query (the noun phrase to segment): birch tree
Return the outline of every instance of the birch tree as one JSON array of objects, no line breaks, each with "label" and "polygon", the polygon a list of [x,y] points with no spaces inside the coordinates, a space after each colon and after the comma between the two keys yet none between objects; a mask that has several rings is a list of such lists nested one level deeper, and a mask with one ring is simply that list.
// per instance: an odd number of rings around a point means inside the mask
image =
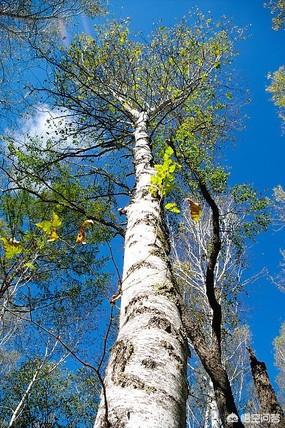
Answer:
[{"label": "birch tree", "polygon": [[[223,332],[222,339],[222,364],[226,368],[233,393],[239,411],[245,413],[249,394],[250,377],[248,376],[249,368],[249,363],[246,349],[250,342],[248,327],[242,325],[238,315],[239,311],[238,296],[249,281],[243,280],[244,249],[237,247],[232,234],[234,230],[240,229],[243,221],[242,214],[237,215],[237,209],[231,195],[218,195],[216,199],[221,211],[223,222],[221,233],[222,250],[215,269],[215,287],[223,312],[222,328]],[[174,274],[177,282],[184,292],[184,300],[191,312],[194,325],[199,325],[210,346],[212,334],[211,327],[211,320],[212,316],[207,295],[206,280],[207,253],[211,239],[211,214],[206,204],[201,202],[201,218],[197,222],[192,218],[191,209],[186,201],[183,210],[183,217],[177,231],[173,231],[171,235],[171,242]],[[212,380],[196,358],[192,357],[190,363],[190,380],[189,427],[201,426],[202,422],[204,427],[219,427],[221,422]],[[198,403],[195,403],[195,397],[198,392],[200,398]],[[192,344],[191,353],[196,355],[195,348]],[[196,411],[198,415],[197,426],[195,423]]]},{"label": "birch tree", "polygon": [[[192,22],[190,27],[185,22],[172,29],[161,28],[144,44],[128,37],[128,28],[122,24],[114,24],[105,31],[99,31],[95,40],[88,36],[79,37],[73,44],[64,58],[48,58],[57,68],[55,87],[49,93],[56,101],[57,105],[72,115],[77,135],[86,136],[87,144],[78,143],[78,147],[72,150],[68,148],[60,149],[60,145],[45,150],[37,157],[38,167],[37,173],[23,160],[17,163],[17,170],[23,174],[13,178],[22,189],[28,187],[27,180],[37,177],[48,193],[38,190],[38,196],[48,199],[56,194],[52,183],[46,177],[47,170],[60,162],[73,162],[73,172],[79,167],[78,160],[89,160],[80,168],[85,170],[86,181],[91,180],[94,173],[103,178],[102,160],[116,162],[113,174],[109,175],[112,185],[122,189],[122,185],[127,186],[125,173],[123,183],[113,178],[117,175],[121,176],[119,161],[133,175],[131,199],[119,211],[127,216],[125,242],[123,276],[118,292],[113,301],[121,297],[120,322],[118,337],[111,353],[106,373],[104,389],[95,427],[127,425],[131,427],[181,427],[185,425],[187,341],[181,315],[182,300],[174,282],[169,260],[169,246],[164,214],[164,200],[173,188],[174,174],[179,167],[172,159],[172,149],[155,138],[160,128],[171,130],[180,116],[185,114],[186,101],[194,117],[199,113],[194,108],[199,102],[212,103],[214,88],[219,86],[219,74],[232,55],[232,46],[225,28],[211,25],[211,19],[198,15],[196,25]],[[237,408],[230,405],[223,411],[224,418]],[[97,160],[96,171],[89,166]],[[102,215],[96,222],[107,222]],[[165,205],[169,209],[175,209],[175,205]],[[121,227],[112,225],[113,229],[119,231]],[[47,52],[40,52],[45,58]],[[239,421],[235,426],[243,426]]]},{"label": "birch tree", "polygon": [[[225,29],[214,31],[209,20],[199,16],[199,25],[190,28],[184,23],[173,29],[160,28],[147,45],[128,39],[128,28],[121,24],[113,24],[107,32],[100,31],[96,40],[84,36],[75,41],[64,58],[47,58],[57,69],[55,85],[49,92],[56,100],[63,113],[73,116],[74,146],[65,145],[60,139],[41,150],[34,142],[25,147],[29,154],[23,155],[10,143],[10,157],[17,171],[17,175],[9,173],[11,181],[23,190],[31,190],[30,181],[39,181],[41,186],[32,192],[47,203],[57,202],[111,228],[115,234],[122,234],[123,229],[113,212],[111,221],[105,217],[91,214],[85,199],[80,196],[81,202],[65,194],[66,182],[59,187],[53,171],[60,165],[72,164],[68,178],[85,177],[83,184],[90,200],[89,180],[108,178],[108,191],[100,197],[113,203],[126,202],[121,196],[129,196],[130,180],[117,163],[113,169],[109,162],[119,161],[133,175],[130,204],[119,209],[120,213],[127,216],[123,277],[112,303],[121,298],[120,327],[117,341],[112,351],[107,369],[102,399],[95,426],[107,426],[125,422],[132,426],[183,426],[185,422],[187,337],[191,340],[210,378],[220,418],[227,427],[229,414],[238,413],[227,371],[222,362],[222,319],[221,298],[215,285],[215,274],[222,248],[221,231],[222,225],[220,209],[211,192],[224,192],[228,174],[220,167],[214,167],[211,162],[216,145],[228,125],[223,111],[233,96],[226,88],[222,94],[218,76],[224,63],[230,61],[232,48]],[[182,180],[190,182],[190,191],[201,198],[211,211],[210,235],[204,252],[205,288],[211,323],[211,338],[205,336],[184,304],[172,273],[169,256],[170,250],[163,206],[168,212],[179,213],[178,202],[182,192],[175,196],[175,173],[184,191],[189,188]],[[235,189],[235,197],[249,204],[251,212],[265,209],[266,201],[259,200],[250,188],[245,186]],[[266,227],[267,217],[256,215],[256,221],[244,224],[243,233],[250,234]],[[131,169],[125,159],[132,159]],[[234,426],[243,426],[239,419]],[[108,168],[102,166],[102,162],[109,163]],[[38,51],[45,57],[45,51]]]}]

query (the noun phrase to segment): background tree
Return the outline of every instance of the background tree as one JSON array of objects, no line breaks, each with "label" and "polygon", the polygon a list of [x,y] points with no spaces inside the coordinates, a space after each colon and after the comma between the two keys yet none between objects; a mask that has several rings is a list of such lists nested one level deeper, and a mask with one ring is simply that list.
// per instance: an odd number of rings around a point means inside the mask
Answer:
[{"label": "background tree", "polygon": [[[60,421],[57,426],[66,426],[70,423],[83,423],[93,425],[90,421],[95,415],[96,405],[89,412],[88,383],[94,386],[92,400],[98,392],[98,378],[96,370],[86,369],[77,373],[72,368],[71,359],[78,354],[95,363],[93,352],[88,343],[96,328],[100,317],[97,313],[100,300],[108,288],[108,274],[101,272],[107,257],[97,257],[98,247],[108,238],[105,232],[95,226],[85,234],[93,243],[92,248],[75,242],[81,228],[77,217],[64,211],[59,205],[45,205],[31,195],[18,189],[11,190],[5,177],[5,190],[1,196],[1,260],[0,276],[1,280],[0,293],[1,315],[0,341],[1,357],[1,404],[0,408],[1,426],[31,426],[36,423],[50,423],[54,415]],[[74,389],[83,389],[83,381],[81,377],[86,378],[86,396],[82,395],[82,401],[78,403]],[[98,350],[97,359],[101,360],[102,342],[98,340],[96,346]],[[45,393],[39,389],[42,384],[46,385]],[[62,377],[66,375],[66,383],[62,382]],[[68,344],[68,348],[62,347],[62,343]],[[53,210],[60,212],[60,217]]]},{"label": "background tree", "polygon": [[[269,79],[271,80],[271,84],[267,87],[267,91],[271,93],[274,104],[279,108],[279,115],[283,123],[285,119],[284,115],[285,99],[285,75],[284,66],[280,66],[278,70],[272,73],[269,73]],[[273,19],[272,26],[274,30],[283,30],[285,22],[285,0],[275,0],[270,2],[266,5],[271,8],[271,12],[276,15]]]},{"label": "background tree", "polygon": [[[223,311],[222,361],[227,370],[232,390],[240,413],[247,413],[250,404],[249,399],[253,385],[249,373],[249,362],[246,348],[250,343],[250,335],[248,327],[243,325],[239,315],[240,309],[239,296],[244,290],[249,281],[243,278],[245,262],[245,248],[240,246],[241,242],[234,239],[236,231],[242,229],[243,218],[242,209],[238,209],[231,196],[221,195],[216,196],[223,219],[223,225],[221,233],[222,249],[215,271],[215,285]],[[208,301],[205,284],[205,276],[207,259],[206,255],[211,239],[211,213],[206,204],[201,204],[201,216],[199,221],[192,220],[190,207],[185,202],[184,213],[177,231],[173,231],[171,243],[173,253],[174,273],[178,284],[184,291],[184,299],[191,312],[191,316],[201,327],[206,338],[211,342],[211,309]],[[189,427],[204,426],[219,427],[221,423],[212,382],[209,376],[205,371],[193,347],[191,354],[189,377],[190,392],[189,399]],[[256,280],[259,274],[251,280]]]},{"label": "background tree", "polygon": [[274,30],[279,30],[284,28],[285,20],[285,4],[284,0],[271,0],[265,5],[271,9],[271,12],[274,16],[272,20],[272,25]]},{"label": "background tree", "polygon": [[280,329],[280,333],[276,338],[274,342],[275,358],[275,362],[279,370],[279,374],[277,380],[280,387],[280,398],[283,405],[284,403],[284,387],[285,365],[285,325],[283,322]]},{"label": "background tree", "polygon": [[[36,1],[17,0],[13,1],[5,0],[0,3],[0,38],[1,44],[0,67],[0,109],[9,109],[9,116],[13,115],[13,121],[20,114],[27,104],[32,105],[35,100],[29,88],[31,81],[38,80],[39,74],[44,78],[44,65],[38,61],[34,48],[39,45],[48,48],[52,41],[59,43],[64,43],[68,32],[78,17],[83,14],[92,17],[104,13],[103,3],[98,0],[64,0],[56,1],[52,0]],[[5,123],[7,120],[7,111],[4,115]]]}]

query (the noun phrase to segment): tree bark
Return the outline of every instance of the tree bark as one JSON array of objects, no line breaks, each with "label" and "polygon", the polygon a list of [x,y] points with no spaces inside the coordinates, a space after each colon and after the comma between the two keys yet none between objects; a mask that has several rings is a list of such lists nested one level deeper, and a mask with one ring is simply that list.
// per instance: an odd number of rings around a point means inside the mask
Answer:
[{"label": "tree bark", "polygon": [[278,426],[278,428],[285,428],[285,418],[284,413],[277,399],[273,388],[270,381],[267,371],[266,366],[264,362],[258,361],[255,355],[251,349],[249,349],[250,361],[252,375],[257,393],[260,405],[260,412],[262,415],[266,414],[273,415],[278,415],[280,420],[278,424],[275,422],[270,423],[263,422],[264,428],[272,428]]},{"label": "tree bark", "polygon": [[217,404],[214,390],[212,381],[210,379],[209,384],[209,393],[208,391],[209,396],[209,400],[208,404],[211,427],[212,428],[221,428],[222,426],[219,415],[219,412]]},{"label": "tree bark", "polygon": [[186,369],[188,348],[177,303],[168,256],[169,246],[160,200],[152,196],[148,190],[155,171],[152,165],[151,146],[147,131],[148,115],[144,112],[139,115],[136,123],[134,157],[136,176],[136,192],[133,200],[126,210],[128,220],[126,233],[119,332],[117,340],[112,350],[105,377],[105,393],[108,411],[102,398],[95,424],[95,428],[109,427],[114,428],[184,428],[186,423],[186,400],[187,396]]},{"label": "tree bark", "polygon": [[[201,361],[204,368],[211,379],[215,393],[216,404],[218,405],[220,419],[224,428],[244,428],[244,426],[240,419],[233,395],[227,372],[222,363],[219,351],[216,347],[215,342],[213,342],[214,346],[210,347],[207,343],[203,334],[198,325],[194,325],[190,311],[184,304],[181,304],[181,310],[183,322],[187,335],[191,341]],[[237,422],[229,422],[228,417],[233,414],[237,416]]]}]

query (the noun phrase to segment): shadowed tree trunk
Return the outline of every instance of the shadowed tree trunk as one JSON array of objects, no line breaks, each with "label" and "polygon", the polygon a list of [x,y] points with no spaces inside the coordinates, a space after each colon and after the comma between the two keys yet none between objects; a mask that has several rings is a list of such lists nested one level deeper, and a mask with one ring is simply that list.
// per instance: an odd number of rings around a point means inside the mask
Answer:
[{"label": "shadowed tree trunk", "polygon": [[250,357],[250,362],[252,374],[260,405],[260,414],[279,415],[279,423],[275,422],[270,423],[263,422],[265,428],[272,428],[278,426],[278,428],[285,428],[285,420],[284,413],[280,405],[277,400],[275,393],[270,381],[267,371],[266,366],[264,362],[258,361],[254,353],[251,349],[248,349]]}]

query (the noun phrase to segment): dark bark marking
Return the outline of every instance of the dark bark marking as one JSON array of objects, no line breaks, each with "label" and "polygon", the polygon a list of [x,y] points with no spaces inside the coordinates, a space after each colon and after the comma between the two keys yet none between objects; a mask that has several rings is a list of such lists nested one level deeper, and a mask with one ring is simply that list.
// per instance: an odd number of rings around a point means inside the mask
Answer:
[{"label": "dark bark marking", "polygon": [[133,347],[132,343],[123,340],[119,340],[115,345],[112,351],[113,354],[115,354],[113,365],[112,377],[112,381],[116,384],[121,384],[125,375],[124,374],[126,366],[132,355],[134,351],[134,347]]},{"label": "dark bark marking", "polygon": [[132,265],[126,273],[125,277],[127,278],[128,277],[135,271],[143,267],[150,268],[154,268],[153,264],[144,260],[142,261],[140,261]]},{"label": "dark bark marking", "polygon": [[161,340],[160,343],[163,348],[167,350],[168,354],[176,360],[180,366],[184,366],[183,361],[177,353],[176,353],[174,348],[173,345],[165,340]]},{"label": "dark bark marking", "polygon": [[170,322],[165,318],[157,316],[153,316],[148,322],[147,327],[149,328],[153,328],[153,327],[164,330],[165,331],[170,334],[174,331],[174,330]]},{"label": "dark bark marking", "polygon": [[112,373],[111,378],[114,384],[121,386],[122,388],[129,387],[136,389],[146,389],[145,382],[138,377],[134,375],[130,374],[126,374],[125,371],[126,367],[134,352],[134,347],[132,343],[123,340],[119,340],[112,351],[115,355],[113,363],[113,369]]},{"label": "dark bark marking", "polygon": [[142,303],[141,305],[133,309],[129,315],[127,316],[126,321],[127,322],[131,319],[138,315],[147,313],[159,316],[162,315],[163,315],[163,313],[157,309],[145,306]]},{"label": "dark bark marking", "polygon": [[128,245],[129,241],[133,239],[136,234],[132,233],[134,234],[130,234],[128,237],[128,238],[125,239],[125,245]]},{"label": "dark bark marking", "polygon": [[145,367],[147,368],[154,369],[157,367],[158,363],[151,359],[152,358],[149,358],[142,360],[141,364]]},{"label": "dark bark marking", "polygon": [[129,248],[134,245],[138,243],[140,241],[135,240],[131,242],[128,244],[128,246]]},{"label": "dark bark marking", "polygon": [[129,309],[133,307],[134,306],[139,303],[142,304],[143,301],[149,299],[149,295],[147,294],[140,294],[142,295],[138,295],[131,300],[130,300],[129,304],[125,307],[125,315],[129,310]]}]

